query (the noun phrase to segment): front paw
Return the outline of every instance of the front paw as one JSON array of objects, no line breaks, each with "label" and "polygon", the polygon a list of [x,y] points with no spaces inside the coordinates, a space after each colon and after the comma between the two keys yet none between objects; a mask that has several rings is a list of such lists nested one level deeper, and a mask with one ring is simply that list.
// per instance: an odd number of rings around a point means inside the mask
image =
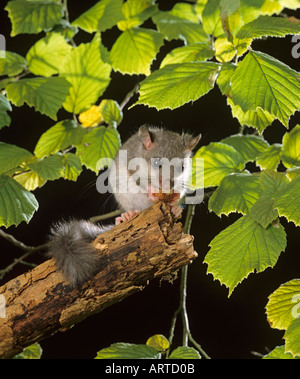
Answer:
[{"label": "front paw", "polygon": [[172,205],[171,208],[171,212],[173,215],[175,219],[177,219],[181,217],[182,213],[182,208],[180,206],[176,205]]},{"label": "front paw", "polygon": [[138,209],[133,211],[129,210],[129,211],[122,213],[121,216],[117,217],[115,220],[115,224],[118,225],[123,222],[126,222],[133,218],[133,217],[139,213]]}]

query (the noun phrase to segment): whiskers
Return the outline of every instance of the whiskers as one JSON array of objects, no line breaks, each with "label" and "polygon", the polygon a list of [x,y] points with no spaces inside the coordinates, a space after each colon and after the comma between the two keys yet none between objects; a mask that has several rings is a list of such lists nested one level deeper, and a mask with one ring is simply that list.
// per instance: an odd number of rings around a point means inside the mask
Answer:
[{"label": "whiskers", "polygon": [[89,196],[95,191],[96,187],[96,182],[97,178],[94,179],[90,181],[82,187],[76,200],[78,201]]}]

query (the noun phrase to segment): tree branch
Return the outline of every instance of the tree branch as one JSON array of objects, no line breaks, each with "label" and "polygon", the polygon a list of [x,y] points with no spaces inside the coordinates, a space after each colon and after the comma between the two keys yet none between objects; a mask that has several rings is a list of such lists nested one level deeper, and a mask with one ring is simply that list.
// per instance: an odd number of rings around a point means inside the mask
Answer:
[{"label": "tree branch", "polygon": [[193,247],[193,237],[182,232],[182,225],[174,220],[167,205],[159,203],[145,210],[128,222],[119,225],[97,237],[93,244],[99,252],[99,257],[102,267],[96,276],[77,288],[72,288],[57,269],[53,259],[46,261],[32,270],[12,280],[0,288],[0,295],[6,301],[5,318],[0,318],[0,358],[10,358],[32,343],[39,341],[60,330],[65,330],[92,314],[96,313],[109,306],[142,289],[147,281],[157,277],[167,277],[173,272],[191,262],[197,255]]}]

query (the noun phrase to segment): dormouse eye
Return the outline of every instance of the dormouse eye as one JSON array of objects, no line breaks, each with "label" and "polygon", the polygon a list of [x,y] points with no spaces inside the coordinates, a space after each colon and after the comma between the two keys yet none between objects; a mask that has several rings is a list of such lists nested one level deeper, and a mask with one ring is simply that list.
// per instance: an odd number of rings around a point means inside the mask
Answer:
[{"label": "dormouse eye", "polygon": [[159,168],[161,165],[160,159],[158,158],[152,158],[151,161],[152,167],[155,169],[159,169]]}]

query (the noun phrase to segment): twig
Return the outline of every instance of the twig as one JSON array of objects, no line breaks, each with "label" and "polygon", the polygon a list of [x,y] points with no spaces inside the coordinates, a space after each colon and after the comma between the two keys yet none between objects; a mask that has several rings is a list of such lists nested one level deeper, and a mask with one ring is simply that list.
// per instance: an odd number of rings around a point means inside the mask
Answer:
[{"label": "twig", "polygon": [[14,245],[21,249],[26,251],[28,250],[26,245],[22,242],[17,240],[16,238],[9,234],[4,232],[1,228],[0,230],[0,236],[7,240]]},{"label": "twig", "polygon": [[0,270],[0,279],[1,279],[9,272],[19,263],[21,263],[27,265],[31,265],[32,267],[32,264],[25,262],[24,261],[24,260],[34,253],[39,250],[45,249],[47,246],[47,244],[43,244],[43,245],[38,246],[26,252],[21,256],[18,258],[14,259],[14,261],[4,269],[2,270]]},{"label": "twig", "polygon": [[14,266],[21,262],[26,258],[32,254],[31,250],[30,252],[25,253],[20,257],[16,259],[9,265],[4,269],[2,270],[0,270],[0,279],[1,279],[10,271],[14,268]]},{"label": "twig", "polygon": [[[175,312],[171,321],[171,327],[170,329],[169,342],[171,346],[173,340],[175,327],[176,325],[177,317],[180,313],[182,319],[183,325],[183,346],[188,346],[189,341],[193,344],[203,357],[210,359],[208,355],[197,342],[193,338],[189,327],[189,323],[187,310],[186,306],[187,292],[187,282],[188,266],[184,266],[181,270],[180,296],[180,302],[179,306]],[[185,234],[189,234],[190,232],[191,225],[195,210],[195,205],[189,205],[186,218],[185,223],[183,230]]]},{"label": "twig", "polygon": [[186,303],[187,293],[186,294],[187,286],[187,280],[188,266],[184,266],[181,270],[181,277],[180,294],[181,314],[183,325],[183,330],[182,345],[187,347],[188,346],[189,334],[189,323],[187,311],[186,307]]},{"label": "twig", "polygon": [[124,99],[120,105],[121,110],[123,110],[123,109],[134,95],[137,93],[140,85],[138,82],[133,89],[126,95]]},{"label": "twig", "polygon": [[251,354],[260,358],[263,358],[264,356],[264,354],[254,351],[251,351]]},{"label": "twig", "polygon": [[42,249],[46,248],[47,244],[43,244],[38,246],[30,246],[26,245],[22,242],[18,240],[13,236],[5,232],[1,229],[0,230],[0,236],[7,240],[14,245],[19,248],[25,251],[35,252]]},{"label": "twig", "polygon": [[204,357],[207,359],[211,359],[210,357],[203,349],[194,339],[191,334],[189,330],[189,341],[194,344],[194,345],[203,356]]},{"label": "twig", "polygon": [[27,265],[33,265],[23,260],[25,259],[34,253],[40,250],[46,249],[47,247],[47,243],[41,245],[35,246],[29,246],[18,240],[13,236],[5,232],[1,229],[0,230],[0,236],[2,237],[11,243],[25,252],[23,255],[18,258],[14,259],[14,261],[4,269],[0,270],[0,279],[1,279],[19,263],[21,263]]},{"label": "twig", "polygon": [[121,209],[117,209],[117,210],[101,215],[94,216],[90,218],[89,219],[90,222],[96,222],[105,220],[119,215],[122,211]]}]

